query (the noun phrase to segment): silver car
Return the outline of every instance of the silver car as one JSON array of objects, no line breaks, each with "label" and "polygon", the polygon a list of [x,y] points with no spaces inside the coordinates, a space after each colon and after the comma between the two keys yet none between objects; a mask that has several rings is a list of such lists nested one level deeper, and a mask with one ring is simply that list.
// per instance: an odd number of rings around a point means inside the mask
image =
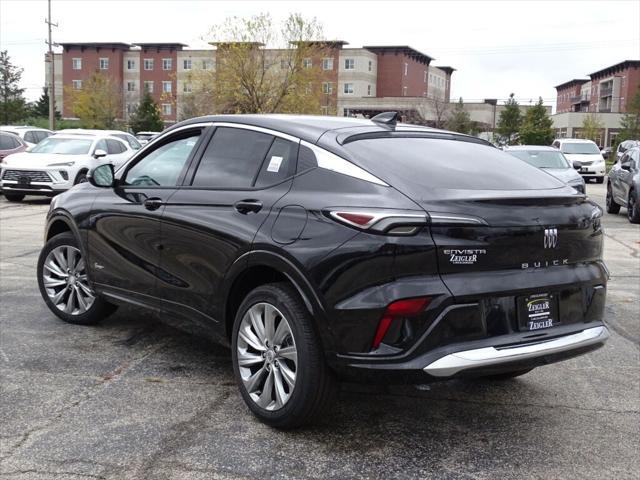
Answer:
[{"label": "silver car", "polygon": [[585,193],[585,182],[582,176],[577,172],[582,166],[580,162],[574,160],[573,164],[558,150],[552,147],[531,145],[524,145],[520,146],[510,146],[503,149],[508,153],[538,168],[542,169],[582,193]]}]

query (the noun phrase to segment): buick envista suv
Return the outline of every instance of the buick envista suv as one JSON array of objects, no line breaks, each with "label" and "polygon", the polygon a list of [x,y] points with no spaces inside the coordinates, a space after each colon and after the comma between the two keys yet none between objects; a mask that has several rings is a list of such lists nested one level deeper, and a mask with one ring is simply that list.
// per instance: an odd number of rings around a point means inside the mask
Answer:
[{"label": "buick envista suv", "polygon": [[108,163],[93,168],[86,182],[53,199],[47,219],[44,245],[38,263],[38,280],[43,299],[52,312],[67,322],[88,325],[100,321],[124,303],[153,310],[165,321],[190,328],[230,346],[235,376],[242,396],[251,411],[265,423],[283,429],[308,423],[329,405],[340,381],[422,383],[461,377],[512,378],[546,364],[577,356],[602,346],[609,334],[603,319],[608,272],[602,260],[602,210],[582,194],[552,176],[476,138],[450,132],[396,123],[397,114],[389,111],[370,120],[288,115],[208,116],[180,122],[141,149],[117,171]]}]

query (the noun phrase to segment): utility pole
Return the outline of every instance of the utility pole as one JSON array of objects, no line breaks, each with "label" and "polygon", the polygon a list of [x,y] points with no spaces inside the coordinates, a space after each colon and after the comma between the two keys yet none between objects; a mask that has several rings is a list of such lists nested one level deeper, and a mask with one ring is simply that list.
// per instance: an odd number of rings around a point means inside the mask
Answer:
[{"label": "utility pole", "polygon": [[46,42],[48,45],[49,78],[49,87],[48,91],[49,97],[49,130],[55,130],[55,73],[54,58],[52,36],[52,28],[53,26],[57,27],[57,24],[52,23],[51,18],[51,0],[48,0],[48,18],[44,21],[48,26],[48,41]]}]

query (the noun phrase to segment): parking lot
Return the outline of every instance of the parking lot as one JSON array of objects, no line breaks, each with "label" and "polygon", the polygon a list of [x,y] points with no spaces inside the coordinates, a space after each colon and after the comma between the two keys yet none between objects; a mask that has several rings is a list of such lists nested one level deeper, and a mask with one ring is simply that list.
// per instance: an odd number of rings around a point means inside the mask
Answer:
[{"label": "parking lot", "polygon": [[[605,347],[586,356],[536,370],[516,380],[504,382],[476,381],[452,381],[420,387],[368,387],[345,385],[331,413],[317,426],[293,432],[278,432],[258,422],[248,412],[234,383],[229,351],[163,325],[148,314],[125,308],[96,328],[65,325],[50,313],[40,298],[36,280],[36,265],[48,200],[34,198],[17,205],[0,198],[0,475],[7,478],[141,478],[217,479],[236,478],[637,478],[640,470],[640,226],[628,223],[624,208],[618,216],[605,215],[605,260],[611,272],[606,313],[612,337]],[[604,206],[604,185],[587,184],[587,194]]]}]

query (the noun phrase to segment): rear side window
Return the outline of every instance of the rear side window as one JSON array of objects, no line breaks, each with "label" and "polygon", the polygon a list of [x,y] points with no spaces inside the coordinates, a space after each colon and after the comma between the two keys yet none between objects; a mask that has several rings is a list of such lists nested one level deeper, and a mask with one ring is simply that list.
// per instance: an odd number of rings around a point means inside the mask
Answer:
[{"label": "rear side window", "polygon": [[24,139],[26,142],[33,143],[38,143],[38,140],[36,136],[36,132],[32,131],[29,131],[25,133]]},{"label": "rear side window", "polygon": [[255,131],[233,128],[221,127],[216,129],[213,137],[207,147],[197,168],[192,185],[204,187],[223,188],[237,188],[250,187],[268,152],[274,139],[273,136]]},{"label": "rear side window", "polygon": [[121,143],[115,140],[109,139],[106,140],[107,144],[107,153],[110,154],[117,154],[122,153],[126,151],[126,147]]},{"label": "rear side window", "polygon": [[12,135],[8,134],[0,134],[0,150],[10,150],[19,147],[20,145],[19,141]]},{"label": "rear side window", "polygon": [[123,140],[126,141],[133,150],[137,150],[141,148],[141,144],[138,142],[136,138],[131,135],[123,134],[116,134],[112,135]]},{"label": "rear side window", "polygon": [[279,138],[275,138],[263,162],[259,173],[255,183],[255,187],[264,187],[275,184],[286,179],[292,175],[298,148],[298,144]]}]

